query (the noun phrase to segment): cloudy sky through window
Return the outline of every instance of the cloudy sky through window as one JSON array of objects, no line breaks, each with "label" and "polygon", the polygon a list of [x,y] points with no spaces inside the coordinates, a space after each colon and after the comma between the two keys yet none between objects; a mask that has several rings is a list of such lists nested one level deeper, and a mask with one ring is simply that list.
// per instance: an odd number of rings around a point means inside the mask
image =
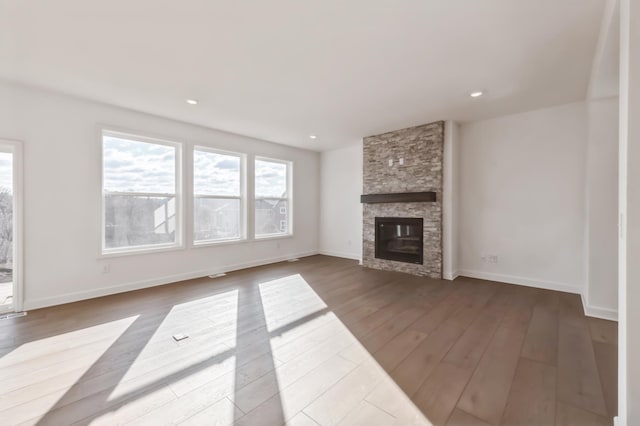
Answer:
[{"label": "cloudy sky through window", "polygon": [[232,196],[240,196],[240,157],[238,156],[221,154],[208,151],[198,150],[194,150],[194,194],[199,195]]},{"label": "cloudy sky through window", "polygon": [[287,189],[287,165],[283,163],[263,160],[255,160],[255,191],[256,197],[286,197]]},{"label": "cloudy sky through window", "polygon": [[175,176],[175,170],[176,148],[169,146],[130,140],[111,136],[105,136],[103,142],[103,152],[104,190],[110,192],[134,192],[172,194],[176,193]]},{"label": "cloudy sky through window", "polygon": [[13,192],[12,177],[13,173],[12,154],[8,153],[0,152],[0,190],[7,190],[11,193]]}]

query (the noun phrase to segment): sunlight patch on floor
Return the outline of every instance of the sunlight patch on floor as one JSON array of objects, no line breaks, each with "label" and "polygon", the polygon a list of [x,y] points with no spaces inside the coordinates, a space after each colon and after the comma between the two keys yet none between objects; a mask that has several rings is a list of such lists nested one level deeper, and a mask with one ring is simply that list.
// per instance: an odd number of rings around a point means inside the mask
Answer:
[{"label": "sunlight patch on floor", "polygon": [[[117,320],[58,334],[24,343],[9,353],[0,358],[0,370],[18,362],[24,364],[25,360],[50,355],[52,360],[63,361],[68,360],[74,350],[85,353],[87,335],[95,341],[95,348],[90,352],[96,359],[135,322],[138,316],[133,316]],[[74,342],[83,342],[80,347],[74,349]],[[17,339],[26,339],[26,336],[17,336]],[[65,324],[61,324],[60,328],[64,328]]]},{"label": "sunlight patch on floor", "polygon": [[[313,314],[328,307],[324,302],[313,290],[300,274],[295,274],[283,278],[261,283],[259,287],[267,329],[270,332]],[[287,295],[291,295],[289,306],[284,310],[276,303],[283,300]]]}]

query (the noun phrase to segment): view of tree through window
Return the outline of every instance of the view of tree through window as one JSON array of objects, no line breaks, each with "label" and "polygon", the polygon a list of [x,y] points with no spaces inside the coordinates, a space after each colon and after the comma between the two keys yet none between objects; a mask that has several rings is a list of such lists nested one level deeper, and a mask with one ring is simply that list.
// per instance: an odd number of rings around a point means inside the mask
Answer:
[{"label": "view of tree through window", "polygon": [[13,291],[12,287],[13,273],[13,154],[5,152],[0,152],[0,305],[10,304]]},{"label": "view of tree through window", "polygon": [[109,132],[103,132],[103,186],[104,208],[104,230],[103,247],[106,251],[177,244],[176,199],[177,187],[176,174],[178,154],[176,146],[159,142],[155,143],[145,138],[136,139],[136,137]]},{"label": "view of tree through window", "polygon": [[204,148],[195,148],[193,153],[194,219],[194,242],[199,243],[242,238],[242,199],[241,176],[242,159],[240,155],[215,152]]},{"label": "view of tree through window", "polygon": [[288,190],[289,184],[289,164],[285,162],[275,160],[255,159],[255,233],[257,237],[282,234],[289,234],[289,196]]}]

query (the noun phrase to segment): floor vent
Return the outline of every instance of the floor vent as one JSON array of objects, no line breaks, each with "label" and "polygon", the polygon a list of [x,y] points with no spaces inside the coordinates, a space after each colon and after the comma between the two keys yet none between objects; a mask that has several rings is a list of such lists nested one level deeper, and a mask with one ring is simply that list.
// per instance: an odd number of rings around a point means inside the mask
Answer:
[{"label": "floor vent", "polygon": [[288,259],[287,262],[296,262],[300,260],[299,258],[295,258],[291,259]]},{"label": "floor vent", "polygon": [[4,314],[0,315],[0,320],[17,318],[20,317],[26,316],[27,314],[27,312],[15,312],[17,313],[12,313]]},{"label": "floor vent", "polygon": [[218,278],[226,276],[226,273],[217,273],[219,274],[208,275],[209,278]]},{"label": "floor vent", "polygon": [[175,341],[177,342],[188,338],[189,336],[185,334],[180,333],[172,336]]}]

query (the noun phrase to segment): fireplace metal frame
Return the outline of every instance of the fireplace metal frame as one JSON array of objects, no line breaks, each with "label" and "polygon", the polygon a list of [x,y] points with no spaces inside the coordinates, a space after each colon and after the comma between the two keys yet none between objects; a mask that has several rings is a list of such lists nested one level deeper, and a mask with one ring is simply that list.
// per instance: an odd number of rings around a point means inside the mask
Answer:
[{"label": "fireplace metal frame", "polygon": [[[413,264],[423,264],[424,260],[424,218],[392,217],[375,217],[375,239],[374,243],[375,251],[375,258],[380,259],[396,261]],[[419,260],[416,262],[416,256],[412,254],[405,254],[384,250],[384,254],[380,251],[378,242],[380,239],[380,229],[379,224],[389,223],[398,224],[410,224],[415,225],[415,221],[420,221],[420,232],[419,239],[421,249],[419,253]]]}]

